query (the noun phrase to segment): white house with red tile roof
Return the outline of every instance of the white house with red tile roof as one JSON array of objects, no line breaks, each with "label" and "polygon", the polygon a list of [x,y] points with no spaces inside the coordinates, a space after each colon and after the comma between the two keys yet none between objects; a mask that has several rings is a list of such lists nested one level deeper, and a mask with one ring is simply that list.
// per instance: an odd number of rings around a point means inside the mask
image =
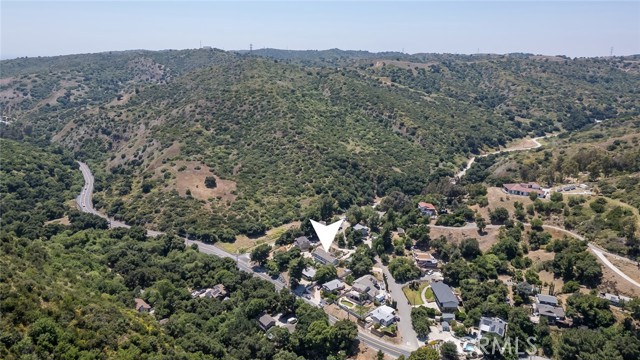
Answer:
[{"label": "white house with red tile roof", "polygon": [[512,195],[528,196],[532,192],[536,192],[539,198],[544,198],[546,194],[542,189],[537,183],[530,182],[528,183],[521,183],[503,184],[504,191]]},{"label": "white house with red tile roof", "polygon": [[424,202],[419,202],[418,204],[418,208],[421,212],[424,215],[433,216],[437,215],[437,210],[435,206],[433,204]]}]

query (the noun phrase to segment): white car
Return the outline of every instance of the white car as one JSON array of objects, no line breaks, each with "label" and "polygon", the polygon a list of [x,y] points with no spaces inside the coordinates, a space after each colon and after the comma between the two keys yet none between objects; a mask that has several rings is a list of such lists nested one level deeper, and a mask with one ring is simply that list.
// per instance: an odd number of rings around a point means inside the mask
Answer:
[{"label": "white car", "polygon": [[298,321],[298,319],[294,317],[290,318],[287,321],[287,323],[292,324],[296,324]]}]

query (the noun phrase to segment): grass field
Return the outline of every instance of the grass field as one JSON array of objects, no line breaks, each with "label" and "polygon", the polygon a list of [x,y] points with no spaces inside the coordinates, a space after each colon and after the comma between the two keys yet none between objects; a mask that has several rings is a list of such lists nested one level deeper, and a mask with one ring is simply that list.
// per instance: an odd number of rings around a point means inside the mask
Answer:
[{"label": "grass field", "polygon": [[253,247],[265,243],[273,245],[278,238],[287,230],[292,227],[301,225],[299,221],[288,223],[272,229],[268,230],[264,236],[256,238],[251,238],[245,235],[237,236],[235,242],[231,243],[226,243],[220,242],[215,245],[230,253],[234,254],[250,252]]},{"label": "grass field", "polygon": [[[410,285],[407,285],[402,288],[403,292],[408,300],[411,304],[412,305],[422,305],[423,303],[421,296],[422,291],[426,288],[429,284],[425,282],[420,284],[417,290],[410,289]],[[433,298],[433,294],[431,291],[431,295]],[[429,293],[429,290],[426,292]]]}]

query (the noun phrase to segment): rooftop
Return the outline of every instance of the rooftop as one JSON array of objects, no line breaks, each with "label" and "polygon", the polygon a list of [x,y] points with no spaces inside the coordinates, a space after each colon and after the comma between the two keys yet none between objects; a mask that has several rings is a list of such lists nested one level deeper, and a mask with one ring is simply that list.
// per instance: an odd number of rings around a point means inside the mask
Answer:
[{"label": "rooftop", "polygon": [[481,317],[480,321],[479,328],[481,332],[487,332],[494,333],[502,337],[506,333],[507,324],[505,321],[497,317],[490,318],[486,317]]},{"label": "rooftop", "polygon": [[441,304],[447,302],[455,302],[456,304],[460,303],[450,287],[442,282],[438,281],[431,284],[432,292],[433,290],[434,295]]},{"label": "rooftop", "polygon": [[303,270],[302,275],[309,278],[314,278],[316,274],[317,270],[315,268],[311,267],[308,267]]},{"label": "rooftop", "polygon": [[344,288],[344,283],[341,281],[337,279],[335,279],[323,284],[323,286],[326,290],[331,291],[337,290],[343,288]]},{"label": "rooftop", "polygon": [[565,313],[563,308],[562,307],[554,306],[543,304],[538,304],[537,306],[537,310],[539,314],[544,316],[553,317],[563,318],[565,317]]},{"label": "rooftop", "polygon": [[365,226],[360,224],[356,224],[353,228],[355,230],[367,230],[368,232],[369,228]]},{"label": "rooftop", "polygon": [[313,255],[317,257],[319,257],[325,260],[325,262],[330,263],[334,263],[338,260],[337,259],[320,247],[318,247],[313,251]]},{"label": "rooftop", "polygon": [[418,207],[421,208],[431,210],[436,210],[436,208],[433,204],[425,202],[419,202]]},{"label": "rooftop", "polygon": [[546,303],[556,305],[558,304],[558,301],[556,297],[551,295],[538,294],[537,296],[536,294],[536,301],[539,303]]},{"label": "rooftop", "polygon": [[264,314],[259,318],[259,322],[263,327],[267,327],[274,323],[276,321],[270,315],[266,314]]},{"label": "rooftop", "polygon": [[374,310],[370,313],[370,316],[375,318],[380,319],[390,320],[395,317],[395,310],[392,308],[386,305],[382,305]]},{"label": "rooftop", "polygon": [[534,183],[515,183],[513,184],[503,184],[503,187],[510,191],[517,191],[525,193],[536,192],[539,194],[543,195],[544,191],[541,190],[540,186]]}]

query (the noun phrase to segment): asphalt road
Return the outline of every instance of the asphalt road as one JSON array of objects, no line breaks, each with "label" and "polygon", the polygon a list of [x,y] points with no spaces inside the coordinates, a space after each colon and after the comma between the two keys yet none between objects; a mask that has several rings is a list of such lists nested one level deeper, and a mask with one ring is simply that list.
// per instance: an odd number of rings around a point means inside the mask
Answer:
[{"label": "asphalt road", "polygon": [[[238,255],[231,254],[213,245],[184,238],[186,246],[194,244],[198,245],[198,250],[203,253],[224,258],[231,258],[236,262],[239,270],[250,273],[254,276],[259,277],[274,284],[276,290],[280,290],[287,285],[278,279],[274,279],[265,272],[251,265],[248,254]],[[88,166],[82,162],[77,162],[85,180],[85,185],[76,200],[78,206],[81,211],[93,214],[99,216],[108,220],[110,228],[117,227],[122,227],[129,228],[130,226],[122,222],[111,219],[96,210],[93,205],[92,200],[94,185],[94,178]],[[394,344],[384,341],[372,334],[359,330],[358,335],[358,339],[371,348],[375,350],[380,350],[389,355],[396,358],[402,355],[408,357],[413,350],[418,349],[417,340],[415,340],[415,334],[412,327],[410,328],[414,335],[415,345],[407,346]],[[147,230],[147,236],[156,237],[162,235],[162,232]],[[328,313],[329,322],[334,323],[338,320]],[[304,297],[299,298],[314,306],[319,306]],[[410,315],[406,321],[410,322]]]},{"label": "asphalt road", "polygon": [[416,333],[413,327],[411,319],[411,313],[412,307],[409,303],[402,290],[402,284],[399,284],[392,276],[387,267],[378,262],[378,265],[382,268],[383,272],[387,279],[388,288],[387,289],[391,296],[397,303],[397,314],[400,318],[397,322],[397,327],[402,338],[403,345],[416,350],[419,346]]},{"label": "asphalt road", "polygon": [[[637,266],[639,264],[634,261],[606,251],[593,243],[588,242],[587,244],[589,248],[601,262],[604,265],[634,286],[640,288],[640,283],[629,276],[610,262],[605,255],[609,256],[629,262]],[[559,231],[576,238],[582,241],[586,241],[585,237],[574,232],[554,225],[543,225],[543,229],[553,229]],[[430,225],[431,228],[447,229],[477,229],[477,225],[474,223],[467,223],[461,227],[451,227],[435,225]],[[485,227],[488,228],[499,228],[501,225],[494,225],[490,224]]]},{"label": "asphalt road", "polygon": [[[552,134],[548,135],[531,139],[535,144],[534,146],[525,148],[508,148],[477,156],[478,157],[485,157],[490,155],[502,153],[506,152],[523,151],[534,149],[541,147],[542,145],[539,140],[550,137],[556,136],[559,134]],[[451,182],[455,184],[460,178],[464,176],[471,167],[476,160],[476,156],[472,156],[468,161],[465,167],[455,175]]]}]

